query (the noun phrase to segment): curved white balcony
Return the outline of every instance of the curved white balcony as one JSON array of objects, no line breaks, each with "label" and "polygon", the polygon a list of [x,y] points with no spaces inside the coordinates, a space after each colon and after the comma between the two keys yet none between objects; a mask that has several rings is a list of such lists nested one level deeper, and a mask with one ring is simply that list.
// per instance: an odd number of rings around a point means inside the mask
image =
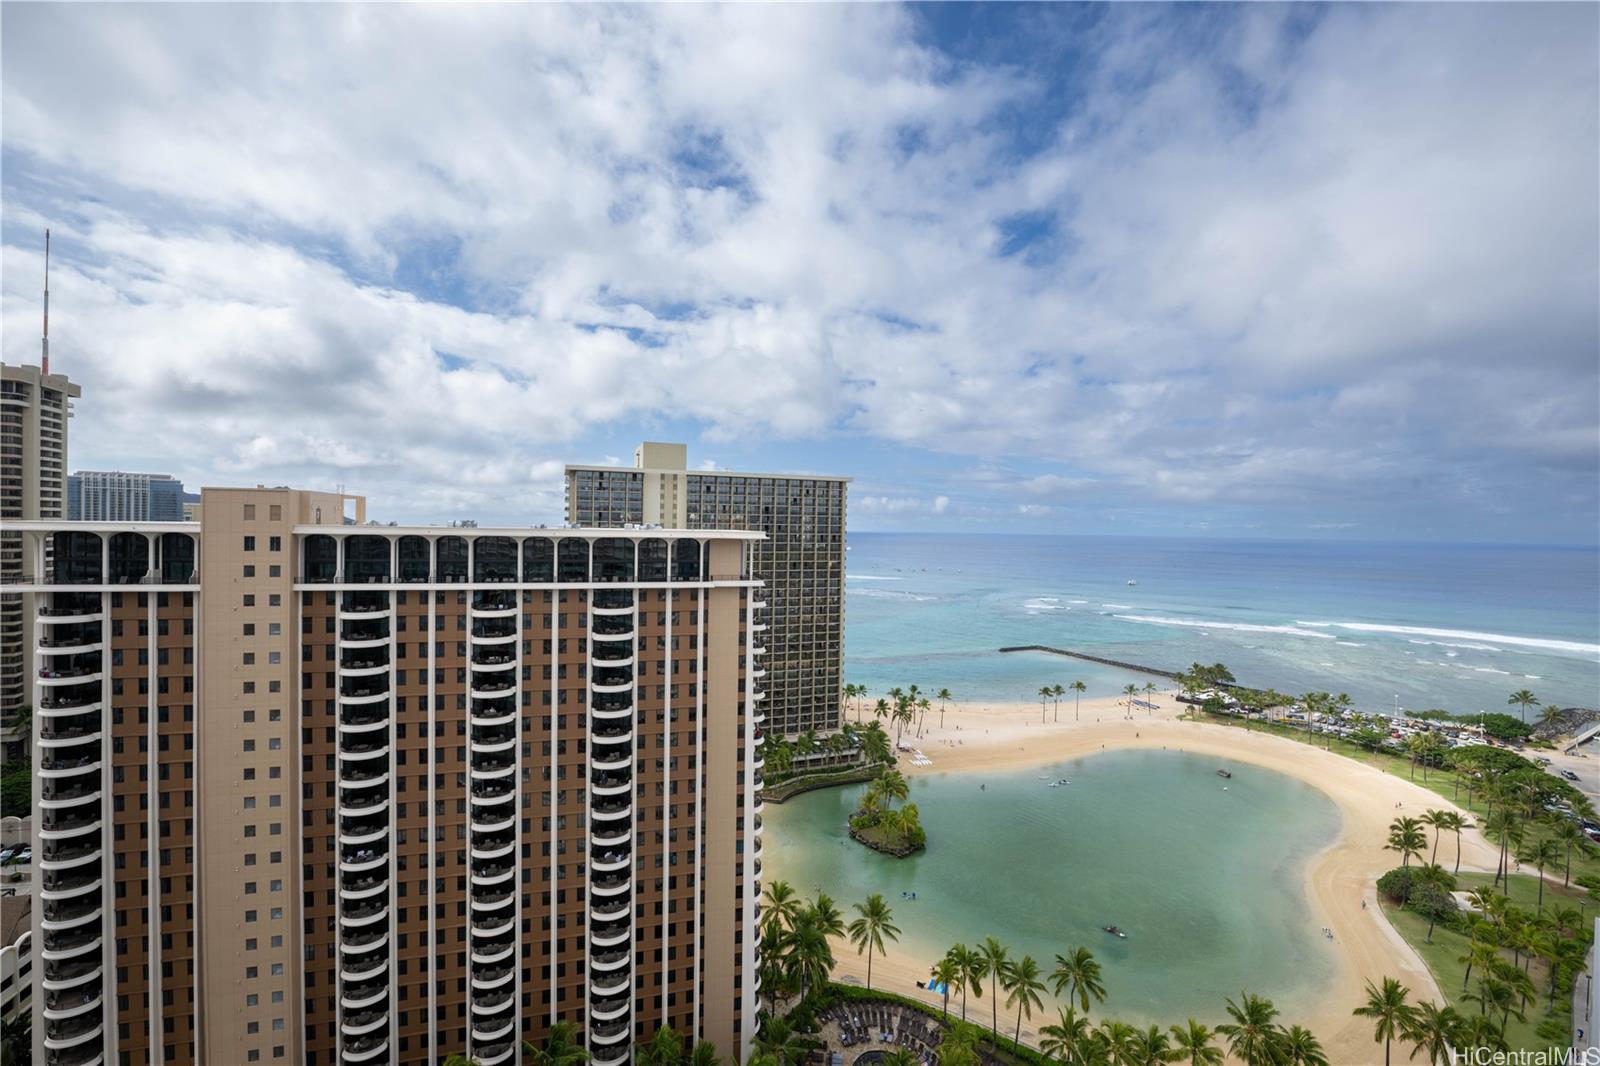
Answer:
[{"label": "curved white balcony", "polygon": [[593,615],[613,617],[633,614],[636,606],[630,605],[621,607],[607,607],[591,606],[590,610]]},{"label": "curved white balcony", "polygon": [[590,814],[591,819],[598,820],[611,820],[629,818],[632,814],[632,803],[627,803],[619,810],[609,810],[591,809]]},{"label": "curved white balcony", "polygon": [[501,844],[480,845],[474,842],[470,850],[471,858],[481,860],[491,860],[503,857],[515,851],[517,841],[513,838]]},{"label": "curved white balcony", "polygon": [[631,692],[635,686],[635,681],[629,680],[612,684],[602,684],[591,682],[590,688],[593,693],[600,694]]},{"label": "curved white balcony", "polygon": [[366,760],[386,758],[390,751],[388,744],[384,744],[365,751],[350,751],[341,747],[338,753],[341,760],[352,761]]},{"label": "curved white balcony", "polygon": [[514,722],[516,715],[514,710],[503,711],[492,714],[484,714],[475,709],[469,713],[469,725],[480,727],[502,725]]},{"label": "curved white balcony", "polygon": [[64,978],[52,978],[46,973],[42,978],[42,987],[47,991],[61,991],[73,988],[99,979],[103,969],[97,966],[82,973]]},{"label": "curved white balcony", "polygon": [[590,665],[591,672],[596,668],[606,669],[631,667],[635,665],[636,657],[631,654],[625,657],[617,659],[598,659],[591,656]]},{"label": "curved white balcony", "polygon": [[514,733],[502,740],[471,740],[470,743],[472,752],[485,754],[502,752],[514,748],[519,741]]},{"label": "curved white balcony", "polygon": [[346,887],[341,884],[339,891],[340,898],[344,900],[362,900],[377,895],[387,893],[388,887],[386,878],[379,878],[376,884],[360,888]]},{"label": "curved white balcony", "polygon": [[58,717],[85,714],[97,714],[103,711],[103,701],[95,700],[81,705],[69,707],[52,707],[44,704],[42,700],[35,708],[35,714],[47,717]]},{"label": "curved white balcony", "polygon": [[95,993],[86,1001],[81,1001],[65,1008],[52,1008],[46,1005],[43,1010],[43,1017],[47,1020],[64,1020],[81,1015],[93,1012],[101,1007],[104,1001],[103,994]]},{"label": "curved white balcony", "polygon": [[751,767],[754,770],[758,770],[764,768],[764,756],[757,751],[752,760]]},{"label": "curved white balcony", "polygon": [[480,1050],[476,1052],[479,1066],[496,1066],[511,1061],[517,1046],[515,1040],[504,1045],[504,1049],[495,1054],[487,1054]]},{"label": "curved white balcony", "polygon": [[591,1009],[590,1018],[598,1022],[610,1021],[626,1015],[628,1011],[628,1003],[624,1000],[618,1006],[608,1009]]},{"label": "curved white balcony", "polygon": [[769,628],[767,623],[751,623],[749,629],[753,632],[761,632],[766,630]]},{"label": "curved white balcony", "polygon": [[515,1025],[515,1018],[507,1018],[474,1022],[471,1035],[474,1042],[489,1042],[497,1040],[509,1034]]},{"label": "curved white balcony", "polygon": [[353,996],[347,994],[341,997],[341,1005],[348,1010],[356,1010],[367,1007],[384,1000],[389,992],[387,986],[380,986],[372,993],[364,998]]},{"label": "curved white balcony", "polygon": [[496,915],[492,914],[488,917],[473,923],[472,930],[473,934],[480,937],[495,937],[506,934],[512,930],[516,918],[516,914]]},{"label": "curved white balcony", "polygon": [[509,671],[515,668],[518,664],[515,657],[509,657],[503,662],[472,662],[468,664],[469,668],[474,671],[491,672]]},{"label": "curved white balcony", "polygon": [[632,767],[633,757],[631,753],[626,753],[618,757],[607,759],[591,755],[590,764],[591,769],[603,771],[611,771],[626,770]]},{"label": "curved white balcony", "polygon": [[[629,1035],[630,1026],[622,1025],[613,1030],[595,1029],[591,1031],[591,1042],[597,1045],[611,1045],[621,1041],[625,1042]],[[625,1043],[620,1058],[612,1060],[603,1060],[596,1056],[592,1061],[608,1066],[612,1063],[625,1061],[628,1055]]]},{"label": "curved white balcony", "polygon": [[36,643],[36,652],[38,656],[66,656],[93,653],[100,653],[104,652],[105,644],[97,639],[79,644],[63,644],[63,645]]},{"label": "curved white balcony", "polygon": [[[82,938],[81,942],[64,947],[47,947],[40,956],[47,962],[65,962],[84,955],[98,953],[102,945],[101,937],[91,928],[83,931],[88,934]],[[77,1013],[75,1008],[67,1013]]]},{"label": "curved white balcony", "polygon": [[471,988],[478,990],[490,990],[498,988],[514,980],[515,976],[515,968],[508,968],[502,975],[494,977],[485,977],[475,972],[471,978]]},{"label": "curved white balcony", "polygon": [[392,608],[387,607],[374,609],[346,608],[342,605],[337,608],[337,617],[339,621],[365,621],[387,619],[393,614]]},{"label": "curved white balcony", "polygon": [[389,934],[386,932],[372,940],[362,943],[352,943],[348,941],[341,942],[339,946],[342,953],[350,955],[365,955],[378,950],[386,946],[389,940]]},{"label": "curved white balcony", "polygon": [[591,854],[590,868],[596,873],[604,873],[613,872],[629,868],[632,862],[631,852],[609,859],[602,859]]},{"label": "curved white balcony", "polygon": [[390,771],[386,767],[382,771],[370,777],[358,778],[342,773],[338,780],[339,787],[345,789],[361,789],[387,785],[390,777]]},{"label": "curved white balcony", "polygon": [[515,685],[503,688],[493,689],[486,689],[472,688],[470,692],[471,697],[476,700],[486,700],[515,698]]},{"label": "curved white balcony", "polygon": [[635,712],[630,700],[629,705],[624,707],[605,709],[591,706],[591,714],[597,719],[604,719],[631,718]]},{"label": "curved white balcony", "polygon": [[375,1031],[387,1022],[388,1018],[387,1012],[378,1012],[375,1016],[364,1022],[357,1023],[350,1021],[341,1022],[341,1032],[348,1036],[358,1036]]},{"label": "curved white balcony", "polygon": [[388,727],[389,721],[385,717],[372,722],[358,723],[339,721],[338,728],[341,733],[352,735],[367,732],[383,730]]},{"label": "curved white balcony", "polygon": [[342,858],[339,864],[339,869],[343,872],[356,873],[375,870],[387,864],[388,856],[385,852],[366,859],[348,861]]},{"label": "curved white balcony", "polygon": [[753,656],[758,656],[765,655],[767,651],[766,647],[762,646],[751,646],[748,653]]},{"label": "curved white balcony", "polygon": [[629,905],[624,901],[617,903],[613,908],[603,911],[598,903],[591,907],[590,916],[591,920],[597,922],[621,920],[627,918],[629,911]]},{"label": "curved white balcony", "polygon": [[767,672],[765,668],[759,667],[755,667],[749,671],[749,677],[756,679],[766,676]]},{"label": "curved white balcony", "polygon": [[392,696],[390,692],[384,691],[362,695],[346,695],[342,693],[338,696],[340,706],[362,706],[386,701]]},{"label": "curved white balcony", "polygon": [[631,724],[623,727],[621,731],[615,735],[606,736],[591,732],[589,736],[590,747],[623,744],[631,744],[635,735]]},{"label": "curved white balcony", "polygon": [[371,914],[361,915],[340,914],[339,919],[342,925],[354,929],[374,924],[383,920],[390,916],[387,908],[381,907],[374,909]]},{"label": "curved white balcony", "polygon": [[101,891],[104,881],[103,877],[97,877],[80,885],[62,888],[50,889],[44,888],[42,879],[36,887],[36,891],[39,899],[45,901],[63,901],[86,895],[97,894]]},{"label": "curved white balcony", "polygon": [[490,780],[511,776],[516,771],[516,763],[513,761],[507,765],[500,768],[481,766],[474,764],[469,769],[470,776],[475,779]]},{"label": "curved white balcony", "polygon": [[764,609],[768,606],[768,602],[764,600],[751,601],[750,606],[751,609]]},{"label": "curved white balcony", "polygon": [[49,857],[49,853],[42,851],[34,857],[39,871],[63,870],[96,862],[101,858],[101,850],[97,846],[79,854],[62,857]]},{"label": "curved white balcony", "polygon": [[606,973],[628,966],[630,952],[618,952],[608,958],[602,959],[591,954],[589,960],[589,968],[591,973]]},{"label": "curved white balcony", "polygon": [[71,614],[45,613],[39,610],[35,615],[37,623],[46,626],[101,622],[105,619],[104,607],[100,606],[93,609]]},{"label": "curved white balcony", "polygon": [[619,633],[602,633],[591,630],[589,634],[590,639],[596,641],[630,641],[634,639],[635,633],[631,630]]},{"label": "curved white balcony", "polygon": [[503,883],[515,877],[517,869],[513,866],[499,873],[480,873],[474,870],[470,875],[470,883],[474,885],[490,886]]},{"label": "curved white balcony", "polygon": [[591,897],[604,897],[619,896],[630,891],[632,884],[631,879],[623,878],[611,883],[597,882],[591,883],[590,890]]},{"label": "curved white balcony", "polygon": [[607,784],[591,782],[590,787],[590,796],[602,797],[613,796],[627,793],[631,791],[633,787],[631,780],[623,780],[623,781]]},{"label": "curved white balcony", "polygon": [[361,649],[377,647],[387,645],[392,642],[392,636],[382,636],[380,637],[358,638],[342,638],[339,643],[342,648],[349,649]]},{"label": "curved white balcony", "polygon": [[481,607],[469,605],[469,616],[474,619],[487,619],[513,617],[520,611],[520,605],[514,603],[505,607]]},{"label": "curved white balcony", "polygon": [[388,960],[380,957],[364,969],[357,968],[367,961],[364,956],[357,956],[345,961],[341,968],[341,979],[347,983],[361,983],[375,978],[385,973],[388,967]]},{"label": "curved white balcony", "polygon": [[517,641],[519,635],[515,632],[502,635],[474,635],[470,637],[471,643],[476,646],[505,644]]},{"label": "curved white balcony", "polygon": [[54,779],[58,780],[77,776],[91,774],[98,777],[103,764],[98,759],[90,763],[61,768],[45,769],[42,764],[39,773],[40,779]]},{"label": "curved white balcony", "polygon": [[753,813],[760,813],[764,808],[764,801],[761,797],[760,793],[758,792],[754,803],[751,809]]},{"label": "curved white balcony", "polygon": [[85,804],[98,803],[101,795],[100,791],[96,790],[82,795],[57,798],[41,798],[38,805],[45,810],[63,809]]},{"label": "curved white balcony", "polygon": [[101,1036],[104,1027],[97,1025],[87,1028],[81,1033],[68,1037],[57,1038],[46,1035],[43,1041],[43,1046],[47,1051],[62,1050],[80,1045]]},{"label": "curved white balcony", "polygon": [[481,950],[475,947],[470,955],[472,963],[480,965],[489,965],[509,958],[515,953],[515,943],[514,939],[502,945],[495,945],[487,946]]},{"label": "curved white balcony", "polygon": [[389,1046],[387,1039],[378,1042],[368,1049],[362,1050],[357,1050],[348,1045],[340,1050],[344,1062],[361,1062],[375,1060],[386,1054]]},{"label": "curved white balcony", "polygon": [[471,823],[471,830],[475,833],[495,833],[513,828],[515,824],[515,814],[506,814],[492,810],[488,813],[499,816],[499,821],[478,821],[476,813]]},{"label": "curved white balcony", "polygon": [[757,701],[764,700],[767,694],[763,691],[759,690],[752,690],[749,694],[749,699],[752,701]]},{"label": "curved white balcony", "polygon": [[386,673],[390,668],[390,664],[384,663],[370,666],[340,666],[337,672],[340,677],[354,677],[371,676]]},{"label": "curved white balcony", "polygon": [[590,934],[590,943],[592,948],[604,948],[611,947],[630,941],[632,933],[626,926],[619,931],[607,934],[594,933]]},{"label": "curved white balcony", "polygon": [[515,790],[509,788],[499,795],[470,795],[471,802],[484,805],[500,805],[511,803],[515,796]]},{"label": "curved white balcony", "polygon": [[64,736],[58,735],[53,737],[40,735],[35,740],[36,745],[41,748],[56,748],[88,743],[99,743],[103,741],[105,735],[103,729],[97,725],[93,731],[72,736]]},{"label": "curved white balcony", "polygon": [[597,1054],[591,1057],[590,1066],[621,1066],[628,1061],[628,1052],[624,1047],[618,1054],[608,1057]]},{"label": "curved white balcony", "polygon": [[590,842],[591,849],[598,847],[606,847],[622,845],[628,845],[631,841],[631,831],[624,829],[604,836],[595,833],[591,833]]},{"label": "curved white balcony", "polygon": [[99,925],[103,914],[103,907],[97,907],[77,917],[51,919],[41,915],[41,931],[60,931],[87,925]]},{"label": "curved white balcony", "polygon": [[478,1014],[489,1015],[498,1014],[511,1008],[514,1002],[514,997],[508,992],[492,999],[485,997],[474,997],[471,1002],[473,1013]]}]

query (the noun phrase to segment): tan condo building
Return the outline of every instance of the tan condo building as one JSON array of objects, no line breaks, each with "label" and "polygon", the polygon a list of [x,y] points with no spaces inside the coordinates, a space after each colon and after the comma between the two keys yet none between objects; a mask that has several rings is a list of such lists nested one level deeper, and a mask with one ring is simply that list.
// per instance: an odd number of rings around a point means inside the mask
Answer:
[{"label": "tan condo building", "polygon": [[35,1061],[50,1066],[182,1063],[433,1064],[458,1051],[487,1066],[512,1063],[557,1020],[571,1020],[597,1066],[620,1066],[662,1024],[742,1060],[757,1024],[756,914],[760,889],[764,594],[752,571],[759,534],[721,531],[444,528],[366,525],[361,498],[285,489],[204,489],[201,522],[18,522],[23,562],[7,591],[21,594],[38,633],[27,655],[41,694],[34,720],[36,900],[32,943]]},{"label": "tan condo building", "polygon": [[619,528],[646,526],[700,530],[755,530],[766,535],[754,548],[755,575],[764,581],[771,605],[768,647],[768,728],[789,738],[807,730],[834,731],[840,726],[843,677],[845,545],[848,477],[687,470],[687,448],[682,444],[644,442],[636,449],[634,468],[566,465],[566,519],[572,526]]}]

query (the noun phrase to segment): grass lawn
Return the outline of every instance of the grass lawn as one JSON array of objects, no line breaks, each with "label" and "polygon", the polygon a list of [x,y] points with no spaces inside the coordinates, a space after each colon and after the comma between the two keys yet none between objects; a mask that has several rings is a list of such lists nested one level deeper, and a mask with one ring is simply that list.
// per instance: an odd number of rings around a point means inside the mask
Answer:
[{"label": "grass lawn", "polygon": [[[1425,775],[1421,766],[1413,768],[1409,759],[1383,750],[1371,752],[1345,740],[1334,738],[1330,750],[1398,777],[1402,777],[1438,794],[1480,818],[1486,813],[1487,806],[1475,790],[1468,803],[1468,781],[1447,769],[1429,769]],[[1308,738],[1304,729],[1277,723],[1250,721],[1248,731],[1268,733],[1320,748],[1328,749],[1328,738],[1319,734]],[[1587,875],[1600,876],[1600,849],[1588,856],[1574,853],[1571,868],[1572,878]],[[1246,728],[1246,721],[1230,715],[1214,715],[1192,710],[1191,715],[1204,720],[1237,728]],[[1439,847],[1440,863],[1448,868],[1454,864],[1454,842],[1448,835]],[[1543,826],[1536,826],[1527,843],[1549,833]],[[1566,872],[1564,868],[1554,871],[1558,877]],[[1429,836],[1431,849],[1432,834],[1430,829]]]},{"label": "grass lawn", "polygon": [[[1423,917],[1383,902],[1384,913],[1394,927],[1425,961],[1451,1005],[1464,1014],[1478,1012],[1477,1005],[1463,998],[1473,988],[1462,989],[1467,967],[1460,959],[1467,954],[1470,941],[1464,934],[1442,926],[1434,927],[1432,944],[1427,942],[1428,922]],[[1540,1050],[1550,1045],[1535,1032],[1546,1016],[1546,967],[1536,960],[1530,972],[1540,997],[1528,1004],[1526,1022],[1511,1018],[1506,1031],[1507,1041],[1513,1049]],[[1533,911],[1537,892],[1536,877],[1515,874],[1510,879],[1510,897],[1517,906]],[[1545,905],[1557,898],[1564,905],[1577,906],[1584,897],[1546,885]],[[1466,891],[1492,881],[1492,874],[1462,874],[1458,880],[1458,889]],[[1557,993],[1555,1014],[1570,1030],[1571,1016],[1569,995]]]}]

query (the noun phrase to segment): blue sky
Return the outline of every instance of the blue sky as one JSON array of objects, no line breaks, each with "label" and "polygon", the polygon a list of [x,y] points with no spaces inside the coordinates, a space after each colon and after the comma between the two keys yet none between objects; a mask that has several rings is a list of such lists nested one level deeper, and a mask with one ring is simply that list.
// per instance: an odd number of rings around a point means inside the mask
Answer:
[{"label": "blue sky", "polygon": [[85,384],[73,430],[72,466],[168,470],[195,484],[282,483],[365,492],[381,518],[525,523],[559,518],[561,463],[628,458],[639,438],[687,440],[694,462],[851,475],[854,528],[1567,542],[1600,540],[1600,78],[1594,5],[952,5],[536,7],[6,5],[3,19],[3,352],[7,362],[36,360],[41,229],[55,230],[52,363]]}]

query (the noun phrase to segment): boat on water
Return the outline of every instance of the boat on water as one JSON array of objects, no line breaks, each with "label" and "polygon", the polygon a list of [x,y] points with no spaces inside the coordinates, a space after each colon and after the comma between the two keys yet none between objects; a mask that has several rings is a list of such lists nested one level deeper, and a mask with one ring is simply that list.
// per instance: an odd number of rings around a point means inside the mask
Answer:
[{"label": "boat on water", "polygon": [[1127,933],[1119,927],[1115,925],[1102,926],[1102,930],[1107,933],[1123,939],[1127,939]]},{"label": "boat on water", "polygon": [[1231,779],[1232,775],[1228,770],[1219,768],[1216,772],[1218,776],[1227,779]]},{"label": "boat on water", "polygon": [[1129,586],[1135,586],[1139,583],[1134,579],[1128,579],[1126,583]]}]

